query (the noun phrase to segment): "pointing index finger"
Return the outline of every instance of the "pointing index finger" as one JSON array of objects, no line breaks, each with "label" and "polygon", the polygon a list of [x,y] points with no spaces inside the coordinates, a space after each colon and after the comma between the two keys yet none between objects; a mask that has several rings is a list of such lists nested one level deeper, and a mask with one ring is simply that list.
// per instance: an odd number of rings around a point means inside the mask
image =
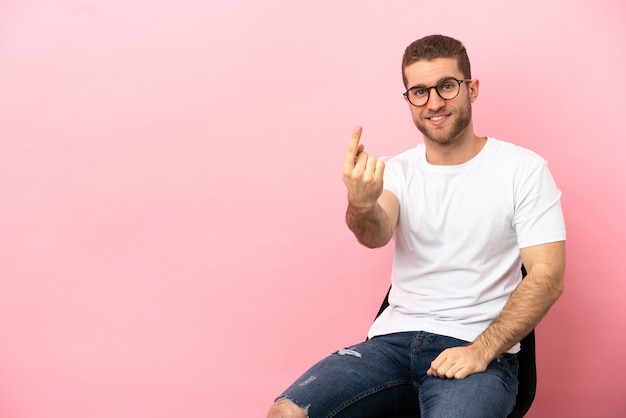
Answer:
[{"label": "pointing index finger", "polygon": [[345,162],[346,164],[350,164],[353,166],[357,155],[359,151],[359,143],[362,131],[362,126],[356,126],[352,134],[352,136],[348,145]]}]

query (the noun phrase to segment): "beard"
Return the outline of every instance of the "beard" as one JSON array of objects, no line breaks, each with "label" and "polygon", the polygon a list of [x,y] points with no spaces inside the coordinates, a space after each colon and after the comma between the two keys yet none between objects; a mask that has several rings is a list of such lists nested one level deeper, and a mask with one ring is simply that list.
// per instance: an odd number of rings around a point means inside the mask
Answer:
[{"label": "beard", "polygon": [[422,121],[420,117],[414,118],[414,122],[419,131],[427,138],[434,142],[441,144],[451,143],[462,132],[466,129],[470,122],[472,116],[471,103],[468,99],[461,108],[458,109],[457,113],[452,113],[451,115],[454,119],[451,126],[444,128],[433,128]]}]

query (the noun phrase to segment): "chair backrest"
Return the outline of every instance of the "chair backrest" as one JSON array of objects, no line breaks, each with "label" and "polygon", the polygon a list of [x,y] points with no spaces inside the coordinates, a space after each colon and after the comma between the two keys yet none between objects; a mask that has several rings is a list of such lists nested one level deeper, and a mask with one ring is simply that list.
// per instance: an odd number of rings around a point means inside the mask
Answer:
[{"label": "chair backrest", "polygon": [[[535,397],[537,380],[536,367],[535,334],[533,329],[528,335],[521,340],[520,344],[521,348],[518,354],[519,367],[518,374],[518,379],[519,383],[515,406],[513,410],[508,416],[508,418],[520,418],[524,416],[530,408]],[[388,297],[391,287],[390,287],[376,315],[376,319],[389,305]],[[526,277],[526,270],[522,265],[522,276]],[[398,418],[404,417],[394,417]]]}]

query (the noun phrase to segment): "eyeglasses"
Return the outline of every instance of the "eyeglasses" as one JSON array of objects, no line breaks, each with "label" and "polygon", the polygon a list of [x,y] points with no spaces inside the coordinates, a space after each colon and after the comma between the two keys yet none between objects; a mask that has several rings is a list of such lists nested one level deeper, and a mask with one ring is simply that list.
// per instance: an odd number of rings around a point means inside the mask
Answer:
[{"label": "eyeglasses", "polygon": [[428,87],[421,85],[415,86],[410,88],[403,94],[413,106],[420,107],[425,105],[429,99],[431,89],[435,89],[440,98],[447,100],[451,100],[457,97],[460,91],[460,85],[464,82],[470,82],[471,79],[458,80],[458,79],[451,77],[441,81],[435,86]]}]

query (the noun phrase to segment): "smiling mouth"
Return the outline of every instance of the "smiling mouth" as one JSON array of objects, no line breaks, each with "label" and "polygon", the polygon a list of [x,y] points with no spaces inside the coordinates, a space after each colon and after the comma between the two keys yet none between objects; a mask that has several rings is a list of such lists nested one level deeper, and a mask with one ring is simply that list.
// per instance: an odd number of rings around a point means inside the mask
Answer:
[{"label": "smiling mouth", "polygon": [[443,121],[443,120],[448,118],[450,115],[434,115],[436,116],[427,117],[426,119],[432,122],[437,123]]}]

